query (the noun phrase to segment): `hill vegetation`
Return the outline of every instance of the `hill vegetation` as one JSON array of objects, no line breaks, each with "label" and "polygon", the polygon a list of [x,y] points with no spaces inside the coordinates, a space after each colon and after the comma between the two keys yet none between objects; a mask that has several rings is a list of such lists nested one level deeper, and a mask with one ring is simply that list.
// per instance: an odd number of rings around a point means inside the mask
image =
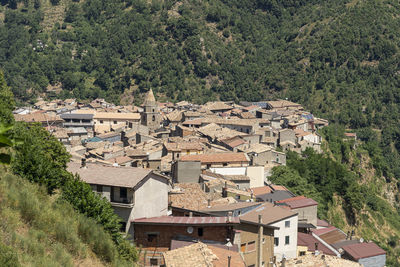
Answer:
[{"label": "hill vegetation", "polygon": [[[102,97],[116,103],[140,102],[142,93],[152,87],[160,100],[204,102],[217,99],[254,101],[282,97],[300,103],[316,115],[329,119],[335,125],[322,132],[326,139],[326,156],[321,158],[309,152],[306,159],[289,155],[288,167],[275,171],[276,180],[292,177],[292,190],[309,194],[321,202],[320,214],[339,226],[356,227],[358,233],[376,241],[391,253],[389,263],[398,266],[399,245],[392,241],[400,238],[398,221],[400,200],[400,130],[397,126],[400,122],[400,56],[399,52],[400,34],[400,4],[392,0],[329,0],[325,1],[283,0],[214,0],[210,1],[142,0],[113,1],[107,0],[3,0],[0,9],[0,63],[19,104],[32,101],[38,96],[87,99]],[[342,141],[345,128],[350,128],[356,132],[361,142],[354,146]],[[47,187],[50,192],[64,186],[64,182],[54,179],[43,178],[39,182]],[[31,176],[29,169],[20,169],[22,175]],[[53,177],[50,172],[45,175],[34,177]],[[80,205],[80,211],[86,213]]]},{"label": "hill vegetation", "polygon": [[0,172],[0,225],[0,266],[20,266],[132,266],[120,258],[110,235],[106,233],[100,225],[96,224],[95,220],[86,217],[76,212],[71,205],[57,196],[48,196],[45,190],[37,185],[33,184],[22,178],[8,173],[2,168]]}]

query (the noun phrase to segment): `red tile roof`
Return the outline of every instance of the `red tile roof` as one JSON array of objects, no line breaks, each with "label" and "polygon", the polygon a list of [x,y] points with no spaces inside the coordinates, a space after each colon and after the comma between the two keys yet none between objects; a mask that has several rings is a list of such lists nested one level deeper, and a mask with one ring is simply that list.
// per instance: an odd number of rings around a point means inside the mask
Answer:
[{"label": "red tile roof", "polygon": [[237,224],[240,222],[238,217],[231,217],[229,222],[228,217],[187,217],[167,216],[159,216],[161,217],[144,218],[136,219],[131,222],[138,224],[155,224],[172,225],[170,224],[179,225],[210,225],[233,224]]},{"label": "red tile roof", "polygon": [[248,190],[251,191],[255,196],[259,195],[268,194],[272,192],[273,190],[268,186],[263,186],[259,187],[255,187]]},{"label": "red tile roof", "polygon": [[332,255],[336,256],[336,254],[322,243],[310,234],[309,234],[298,232],[298,238],[297,245],[302,246],[306,246],[308,247],[308,251],[314,252],[315,250],[315,243],[319,244],[318,245],[318,251],[322,251],[324,254],[328,255]]},{"label": "red tile roof", "polygon": [[317,219],[317,226],[322,227],[329,227],[331,226],[327,221],[319,219]]},{"label": "red tile roof", "polygon": [[226,163],[245,162],[249,162],[249,160],[245,154],[246,153],[217,153],[213,154],[208,154],[190,155],[186,155],[182,156],[180,160],[185,161],[200,161],[204,164],[209,163]]},{"label": "red tile roof", "polygon": [[319,236],[320,235],[336,230],[336,227],[332,226],[329,227],[320,229],[318,229],[312,230],[313,233]]},{"label": "red tile roof", "polygon": [[296,197],[295,197],[278,201],[275,203],[282,203],[286,204],[292,209],[300,208],[305,207],[317,205],[319,204],[314,200],[310,198],[306,198],[305,196],[298,196]]},{"label": "red tile roof", "polygon": [[342,249],[348,253],[354,260],[358,260],[364,258],[372,257],[386,254],[386,252],[373,242],[369,242],[371,243],[360,243],[343,246]]}]

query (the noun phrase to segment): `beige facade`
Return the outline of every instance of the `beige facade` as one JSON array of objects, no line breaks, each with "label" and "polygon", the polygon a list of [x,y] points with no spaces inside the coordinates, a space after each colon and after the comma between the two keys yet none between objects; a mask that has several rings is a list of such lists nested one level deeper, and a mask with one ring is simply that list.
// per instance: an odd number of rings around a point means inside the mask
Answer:
[{"label": "beige facade", "polygon": [[[258,240],[258,234],[259,226],[247,223],[240,222],[242,223],[238,226],[237,225],[237,230],[240,230],[240,235],[235,236],[235,244],[239,245],[240,252],[245,262],[246,266],[257,266],[257,248],[260,243]],[[262,262],[264,267],[273,267],[269,263],[273,261],[274,250],[273,241],[273,229],[271,228],[263,227],[263,232],[261,248],[262,248]]]}]

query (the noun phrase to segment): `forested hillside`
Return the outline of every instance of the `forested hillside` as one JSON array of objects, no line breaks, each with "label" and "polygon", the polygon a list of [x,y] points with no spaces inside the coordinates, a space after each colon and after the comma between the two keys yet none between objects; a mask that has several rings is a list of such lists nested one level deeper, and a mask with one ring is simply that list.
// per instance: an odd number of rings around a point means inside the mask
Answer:
[{"label": "forested hillside", "polygon": [[[395,266],[399,244],[388,242],[399,238],[398,225],[392,222],[399,216],[400,160],[400,52],[400,3],[393,0],[282,0],[210,0],[206,1],[144,0],[111,1],[107,0],[2,0],[0,19],[0,64],[19,103],[31,102],[38,96],[86,99],[101,97],[116,103],[140,103],[142,93],[152,88],[160,100],[203,102],[210,100],[261,100],[285,97],[300,103],[317,115],[329,119],[334,126],[323,133],[328,141],[326,159],[303,160],[290,157],[288,167],[293,177],[302,177],[303,182],[314,183],[307,193],[322,193],[319,199],[326,210],[324,215],[335,219],[338,224],[350,225],[357,222],[362,233],[386,245],[391,254],[390,263]],[[344,128],[353,128],[362,142],[356,148],[342,143]],[[345,222],[339,213],[328,214],[327,207],[342,206],[341,201],[357,215]],[[381,229],[374,225],[383,223],[389,227],[381,239],[370,233]],[[318,164],[326,167],[326,176],[341,182],[331,184],[319,174]],[[344,181],[359,185],[348,190]],[[304,167],[314,171],[305,174]]]}]

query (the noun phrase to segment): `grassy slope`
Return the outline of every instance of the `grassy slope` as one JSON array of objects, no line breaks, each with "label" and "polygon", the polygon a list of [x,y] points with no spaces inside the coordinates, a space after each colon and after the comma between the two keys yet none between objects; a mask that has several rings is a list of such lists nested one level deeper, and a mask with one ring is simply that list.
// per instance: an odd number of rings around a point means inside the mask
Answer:
[{"label": "grassy slope", "polygon": [[57,195],[48,196],[46,191],[36,185],[31,184],[23,179],[0,170],[0,266],[7,266],[30,266],[106,266],[110,265],[121,266],[121,262],[116,258],[117,252],[110,237],[98,226],[91,220],[75,212],[70,205],[57,200]]}]

